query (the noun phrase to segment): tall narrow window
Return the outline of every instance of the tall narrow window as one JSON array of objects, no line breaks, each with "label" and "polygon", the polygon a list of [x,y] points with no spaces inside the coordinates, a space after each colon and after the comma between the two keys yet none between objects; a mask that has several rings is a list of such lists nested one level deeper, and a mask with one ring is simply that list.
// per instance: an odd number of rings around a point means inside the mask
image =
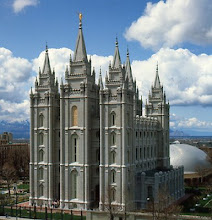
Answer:
[{"label": "tall narrow window", "polygon": [[41,149],[39,152],[39,162],[43,161],[44,159],[44,151]]},{"label": "tall narrow window", "polygon": [[42,127],[43,127],[43,124],[44,118],[43,114],[40,114],[39,119],[39,126]]},{"label": "tall narrow window", "polygon": [[111,172],[111,183],[115,183],[116,181],[116,173],[113,169]]},{"label": "tall narrow window", "polygon": [[112,151],[114,152],[111,152],[111,163],[116,163],[116,152]]},{"label": "tall narrow window", "polygon": [[77,158],[78,150],[78,136],[76,135],[72,135],[71,140],[72,138],[71,145],[71,162],[77,162],[78,156]]},{"label": "tall narrow window", "polygon": [[113,189],[111,191],[111,200],[113,203],[116,199],[116,191],[117,190]]},{"label": "tall narrow window", "polygon": [[77,139],[78,138],[74,137],[74,161],[77,161]]},{"label": "tall narrow window", "polygon": [[43,186],[42,183],[39,187],[39,192],[41,198],[44,194]]},{"label": "tall narrow window", "polygon": [[112,145],[116,145],[116,135],[114,131],[111,135],[111,143]]},{"label": "tall narrow window", "polygon": [[72,109],[72,126],[78,126],[78,110],[76,106],[73,106]]},{"label": "tall narrow window", "polygon": [[39,169],[39,180],[43,180],[44,178],[44,174],[43,167],[42,167],[40,168]]},{"label": "tall narrow window", "polygon": [[116,122],[116,116],[115,112],[112,112],[111,115],[111,126],[115,126]]},{"label": "tall narrow window", "polygon": [[130,117],[128,112],[127,115],[127,126],[130,126]]},{"label": "tall narrow window", "polygon": [[71,176],[71,184],[72,182],[71,187],[72,187],[71,192],[71,198],[73,199],[77,198],[77,172],[76,171],[72,171]]},{"label": "tall narrow window", "polygon": [[44,137],[43,133],[40,133],[39,138],[40,145],[43,145],[44,143]]}]

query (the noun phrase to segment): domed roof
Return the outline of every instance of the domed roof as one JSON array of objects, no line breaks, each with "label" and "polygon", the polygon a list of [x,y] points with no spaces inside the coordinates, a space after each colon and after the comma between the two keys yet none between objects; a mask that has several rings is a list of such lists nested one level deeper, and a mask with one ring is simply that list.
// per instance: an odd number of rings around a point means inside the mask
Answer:
[{"label": "domed roof", "polygon": [[180,144],[179,142],[175,142],[175,143],[170,145],[170,161],[171,165],[176,166],[184,165],[184,173],[193,173],[197,172],[197,168],[208,168],[212,166],[212,165],[207,159],[207,154],[203,151],[199,149],[196,147],[186,144]]}]

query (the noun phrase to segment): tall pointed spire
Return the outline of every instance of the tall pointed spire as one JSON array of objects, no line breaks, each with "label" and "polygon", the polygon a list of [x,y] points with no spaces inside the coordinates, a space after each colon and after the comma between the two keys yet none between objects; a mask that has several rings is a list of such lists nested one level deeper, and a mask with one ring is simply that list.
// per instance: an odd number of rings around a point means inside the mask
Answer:
[{"label": "tall pointed spire", "polygon": [[76,45],[74,57],[74,62],[80,61],[84,61],[88,62],[87,57],[86,49],[83,35],[82,28],[82,15],[83,14],[79,13],[79,29]]},{"label": "tall pointed spire", "polygon": [[114,56],[113,61],[113,63],[112,67],[115,68],[119,68],[120,64],[121,66],[121,61],[118,45],[118,40],[116,37],[116,44]]},{"label": "tall pointed spire", "polygon": [[133,80],[131,67],[129,55],[129,51],[127,47],[127,52],[126,67],[126,78],[128,75],[129,82],[132,83],[133,83]]},{"label": "tall pointed spire", "polygon": [[159,75],[158,72],[158,62],[156,68],[156,73],[154,85],[154,88],[161,88]]},{"label": "tall pointed spire", "polygon": [[50,64],[48,52],[48,46],[46,42],[46,48],[45,59],[43,69],[42,74],[50,74],[51,73],[51,69]]},{"label": "tall pointed spire", "polygon": [[101,71],[101,66],[100,68],[99,79],[99,83],[98,83],[100,87],[101,90],[104,88],[103,85]]}]

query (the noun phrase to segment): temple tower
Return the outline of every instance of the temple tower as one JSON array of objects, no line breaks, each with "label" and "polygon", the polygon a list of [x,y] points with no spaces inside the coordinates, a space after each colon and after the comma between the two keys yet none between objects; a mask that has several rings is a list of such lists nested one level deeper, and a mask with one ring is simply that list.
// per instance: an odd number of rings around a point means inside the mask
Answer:
[{"label": "temple tower", "polygon": [[158,66],[157,64],[156,73],[154,84],[151,89],[151,94],[150,92],[148,102],[145,107],[146,115],[146,116],[150,117],[154,117],[158,120],[160,125],[160,129],[158,132],[158,139],[157,158],[157,167],[159,168],[166,169],[170,167],[169,138],[169,103],[166,102],[166,96],[164,91],[163,90],[163,86],[161,85],[159,76],[158,71]]},{"label": "temple tower", "polygon": [[82,17],[80,16],[79,28],[75,51],[73,61],[70,56],[70,63],[65,72],[65,84],[61,83],[60,90],[60,129],[61,133],[60,138],[60,204],[61,208],[76,208],[87,209],[94,205],[94,201],[99,199],[99,182],[98,178],[99,156],[99,88],[95,83],[95,71],[91,71],[91,60],[88,61],[82,29]]},{"label": "temple tower", "polygon": [[130,173],[133,155],[133,113],[135,109],[134,106],[134,93],[133,93],[135,85],[132,78],[131,69],[129,59],[129,53],[127,53],[127,65],[122,65],[118,45],[118,41],[116,40],[115,52],[112,65],[109,65],[109,74],[105,78],[105,88],[103,88],[103,84],[101,82],[100,91],[100,201],[99,208],[102,210],[111,203],[115,206],[125,208],[126,202],[129,202],[130,186],[133,186],[133,182],[130,177]]},{"label": "temple tower", "polygon": [[59,198],[59,192],[57,186],[59,182],[59,111],[59,101],[58,84],[57,79],[55,82],[55,72],[51,70],[48,52],[48,48],[46,48],[45,59],[43,68],[42,73],[39,68],[39,81],[36,77],[35,86],[35,90],[34,94],[31,90],[30,99],[31,124],[30,133],[30,180],[30,203],[37,205],[51,205],[54,200]]}]

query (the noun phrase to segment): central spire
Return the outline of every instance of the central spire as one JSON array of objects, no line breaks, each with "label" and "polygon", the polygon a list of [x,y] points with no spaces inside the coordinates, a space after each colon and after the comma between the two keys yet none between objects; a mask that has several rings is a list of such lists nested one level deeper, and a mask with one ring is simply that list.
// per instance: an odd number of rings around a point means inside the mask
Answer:
[{"label": "central spire", "polygon": [[82,13],[79,13],[79,29],[76,45],[74,57],[74,62],[83,61],[88,62],[87,57],[86,49],[83,35],[82,28]]},{"label": "central spire", "polygon": [[48,48],[47,44],[46,43],[46,48],[45,59],[43,69],[42,74],[50,74],[51,73],[50,60],[49,62]]},{"label": "central spire", "polygon": [[158,62],[156,68],[156,73],[154,85],[155,88],[161,88],[159,75],[158,72]]},{"label": "central spire", "polygon": [[119,68],[119,67],[121,64],[121,60],[119,50],[118,44],[118,40],[116,37],[116,44],[114,56],[113,62],[113,66],[111,67],[115,68]]}]

